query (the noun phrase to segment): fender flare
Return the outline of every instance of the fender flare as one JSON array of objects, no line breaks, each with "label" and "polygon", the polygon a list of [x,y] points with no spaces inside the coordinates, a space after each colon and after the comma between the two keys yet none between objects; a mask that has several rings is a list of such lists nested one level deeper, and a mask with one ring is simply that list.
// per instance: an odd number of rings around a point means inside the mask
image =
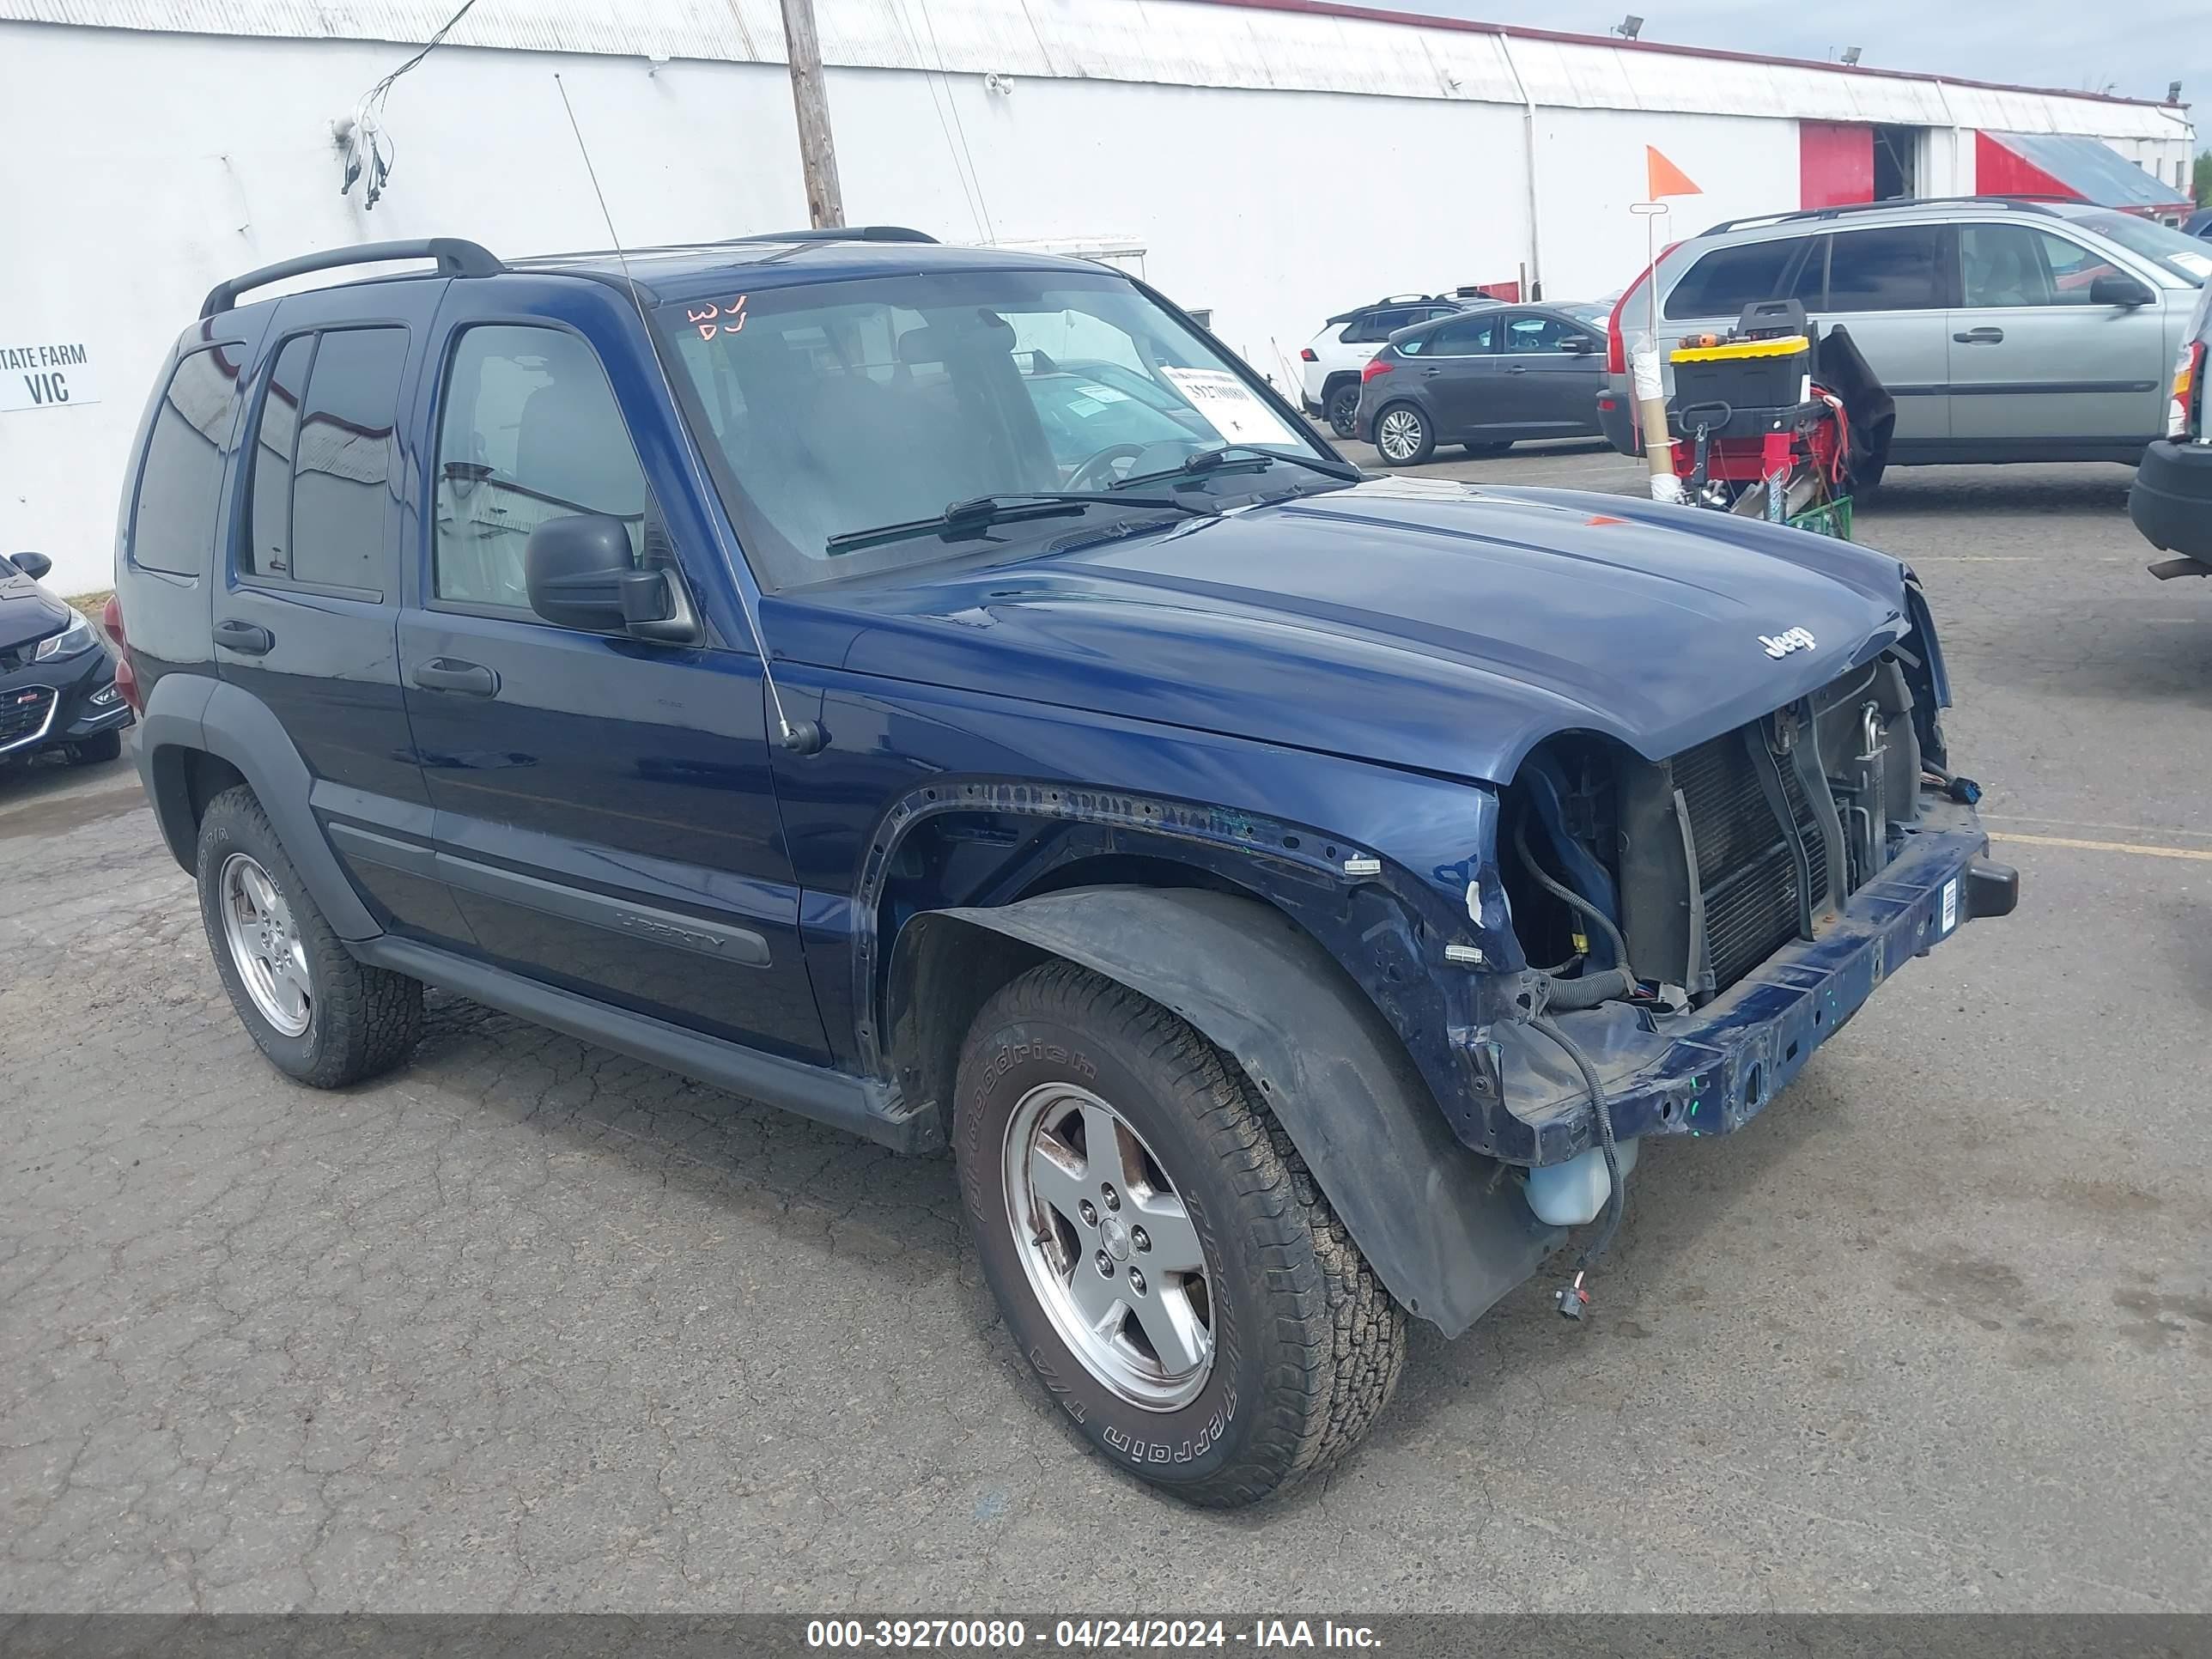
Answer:
[{"label": "fender flare", "polygon": [[1202,889],[1069,889],[994,908],[952,908],[923,913],[901,931],[896,955],[905,960],[932,929],[949,926],[981,930],[1083,965],[1170,1009],[1232,1058],[1252,1079],[1385,1287],[1410,1311],[1454,1337],[1532,1273],[1566,1236],[1535,1218],[1507,1167],[1460,1144],[1397,1038],[1359,988],[1318,943],[1281,913],[1258,901]]},{"label": "fender flare", "polygon": [[314,779],[278,719],[264,704],[241,688],[205,676],[170,673],[155,682],[142,719],[140,773],[167,845],[187,872],[194,869],[197,838],[182,771],[175,763],[181,751],[198,750],[226,760],[245,778],[328,924],[341,939],[358,942],[380,936],[383,931],[346,875],[309,803]]}]

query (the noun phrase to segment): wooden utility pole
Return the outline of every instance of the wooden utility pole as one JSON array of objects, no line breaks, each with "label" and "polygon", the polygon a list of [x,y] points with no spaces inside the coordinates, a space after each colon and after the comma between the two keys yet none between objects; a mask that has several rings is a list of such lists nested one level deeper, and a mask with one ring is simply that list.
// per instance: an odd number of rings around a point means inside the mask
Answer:
[{"label": "wooden utility pole", "polygon": [[817,228],[843,225],[844,215],[814,15],[813,0],[781,0],[804,179],[811,224]]}]

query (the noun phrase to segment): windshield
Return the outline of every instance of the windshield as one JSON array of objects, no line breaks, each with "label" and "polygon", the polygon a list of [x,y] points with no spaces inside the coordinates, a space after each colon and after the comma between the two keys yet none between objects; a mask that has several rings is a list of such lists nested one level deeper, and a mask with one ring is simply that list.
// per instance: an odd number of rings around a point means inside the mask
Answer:
[{"label": "windshield", "polygon": [[2123,213],[2107,211],[2081,216],[2075,222],[2102,234],[2127,249],[2159,264],[2163,270],[2194,286],[2202,287],[2212,274],[2212,247],[2170,227]]},{"label": "windshield", "polygon": [[[1259,451],[1248,466],[1213,469],[1182,483],[1190,498],[1253,493],[1252,471],[1291,472],[1267,453],[1317,458],[1328,453],[1258,390],[1249,371],[1225,358],[1127,280],[1107,273],[1052,270],[933,272],[745,292],[740,270],[726,298],[664,304],[656,312],[682,390],[757,574],[769,586],[785,587],[1066,535],[1065,516],[853,546],[854,533],[933,517],[975,497],[1048,491],[1109,492],[1123,479],[1170,470],[1195,453],[1235,445]],[[1086,517],[1161,516],[1161,506],[1109,498]],[[1298,467],[1301,488],[1316,476]]]}]

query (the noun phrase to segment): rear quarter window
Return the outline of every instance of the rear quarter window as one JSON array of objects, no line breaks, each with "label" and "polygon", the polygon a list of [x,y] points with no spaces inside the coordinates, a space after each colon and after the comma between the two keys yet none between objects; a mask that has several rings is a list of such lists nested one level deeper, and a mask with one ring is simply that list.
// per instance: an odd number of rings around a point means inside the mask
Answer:
[{"label": "rear quarter window", "polygon": [[128,538],[129,562],[142,568],[181,576],[204,575],[216,538],[217,514],[226,459],[239,405],[240,372],[234,349],[219,346],[195,350],[181,358],[162,393],[139,472]]}]

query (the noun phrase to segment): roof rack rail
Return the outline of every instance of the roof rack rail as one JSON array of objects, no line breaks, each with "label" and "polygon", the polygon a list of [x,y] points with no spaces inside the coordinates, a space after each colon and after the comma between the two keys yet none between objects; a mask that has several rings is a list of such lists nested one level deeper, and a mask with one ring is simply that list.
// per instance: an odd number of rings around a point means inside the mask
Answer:
[{"label": "roof rack rail", "polygon": [[1697,234],[1698,237],[1712,236],[1748,226],[1832,219],[1869,211],[1935,206],[1969,204],[2030,212],[2049,213],[2051,204],[2066,203],[2077,198],[2058,195],[1988,194],[1929,198],[1897,198],[1875,202],[1841,204],[1824,207],[1753,215],[1718,222]]},{"label": "roof rack rail", "polygon": [[232,309],[241,293],[291,277],[351,265],[413,258],[434,258],[440,274],[450,276],[481,276],[498,274],[507,270],[502,262],[477,243],[461,239],[432,238],[357,245],[307,254],[256,269],[217,284],[208,295],[198,314],[204,319]]},{"label": "roof rack rail", "polygon": [[924,232],[890,224],[853,227],[830,227],[797,230],[754,233],[730,240],[739,242],[806,242],[859,241],[937,245],[938,239]]}]

